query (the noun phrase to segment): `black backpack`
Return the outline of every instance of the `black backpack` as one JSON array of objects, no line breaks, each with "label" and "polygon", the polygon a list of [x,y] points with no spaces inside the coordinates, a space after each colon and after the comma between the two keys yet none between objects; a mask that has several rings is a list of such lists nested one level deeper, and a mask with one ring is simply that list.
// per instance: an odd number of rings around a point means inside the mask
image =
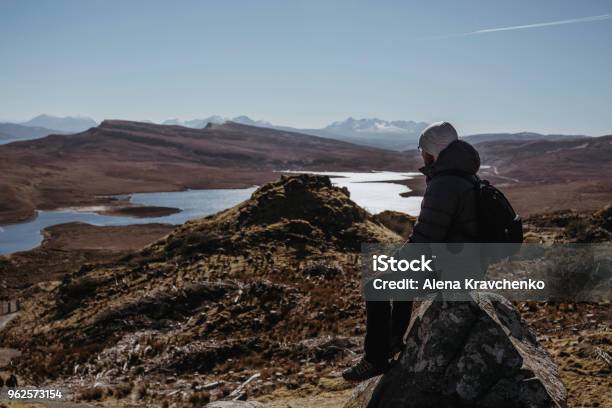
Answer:
[{"label": "black backpack", "polygon": [[488,181],[477,178],[476,189],[477,187],[477,200],[479,219],[479,234],[482,242],[491,243],[506,243],[510,244],[515,243],[519,244],[523,242],[523,231],[521,218],[514,210],[510,203],[501,191],[492,185]]},{"label": "black backpack", "polygon": [[523,241],[523,230],[521,217],[516,213],[508,200],[500,190],[495,187],[487,180],[482,180],[477,176],[459,172],[452,172],[452,174],[461,176],[475,185],[477,197],[477,208],[479,232],[477,237],[479,242],[484,243],[499,243],[505,245],[493,246],[496,253],[491,254],[491,259],[501,259],[512,255],[518,252]]},{"label": "black backpack", "polygon": [[487,180],[482,180],[475,175],[476,182],[475,183],[477,198],[477,207],[479,230],[479,240],[483,243],[498,243],[503,245],[486,245],[486,252],[489,262],[495,262],[506,258],[515,254],[520,250],[523,239],[523,229],[521,217],[516,213],[508,200],[500,190],[495,187]]}]

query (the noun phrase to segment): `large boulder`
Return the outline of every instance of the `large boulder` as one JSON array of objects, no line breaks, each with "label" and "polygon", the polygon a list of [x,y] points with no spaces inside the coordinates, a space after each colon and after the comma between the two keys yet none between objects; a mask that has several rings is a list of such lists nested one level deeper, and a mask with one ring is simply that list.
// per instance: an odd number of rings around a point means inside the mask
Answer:
[{"label": "large boulder", "polygon": [[406,336],[407,346],[399,359],[385,375],[373,378],[359,385],[344,408],[477,407],[566,407],[566,390],[559,377],[557,367],[510,302],[501,296],[485,293],[472,293],[472,301],[450,302],[430,300],[422,302],[415,308]]}]

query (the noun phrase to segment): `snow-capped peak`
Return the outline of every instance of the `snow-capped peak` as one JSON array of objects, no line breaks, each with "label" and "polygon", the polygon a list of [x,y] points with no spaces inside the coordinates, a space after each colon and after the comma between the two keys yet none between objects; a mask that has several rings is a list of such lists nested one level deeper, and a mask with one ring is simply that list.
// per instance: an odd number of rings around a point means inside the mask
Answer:
[{"label": "snow-capped peak", "polygon": [[419,132],[427,126],[427,124],[423,122],[405,121],[388,121],[377,118],[367,118],[357,119],[350,117],[343,121],[334,122],[325,128],[327,131],[337,132],[341,131],[346,132],[373,133],[414,133]]}]

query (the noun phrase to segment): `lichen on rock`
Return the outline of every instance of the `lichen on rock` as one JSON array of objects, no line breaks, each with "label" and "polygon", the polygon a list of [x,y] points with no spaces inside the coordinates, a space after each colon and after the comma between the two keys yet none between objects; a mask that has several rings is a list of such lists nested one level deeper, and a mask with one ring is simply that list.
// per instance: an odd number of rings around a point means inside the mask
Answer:
[{"label": "lichen on rock", "polygon": [[565,407],[567,396],[556,366],[512,304],[504,298],[495,294],[473,292],[471,302],[448,302],[432,299],[421,303],[415,310],[406,335],[406,348],[397,362],[386,374],[366,381],[357,387],[345,408],[440,407]]}]

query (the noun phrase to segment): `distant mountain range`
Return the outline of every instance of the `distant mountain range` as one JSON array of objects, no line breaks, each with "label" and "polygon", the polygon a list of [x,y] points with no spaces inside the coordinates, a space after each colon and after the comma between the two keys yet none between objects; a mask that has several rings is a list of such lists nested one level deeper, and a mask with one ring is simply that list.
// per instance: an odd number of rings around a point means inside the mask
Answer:
[{"label": "distant mountain range", "polygon": [[6,144],[14,141],[36,139],[52,134],[64,133],[59,131],[42,127],[31,126],[27,126],[11,123],[0,123],[0,144]]},{"label": "distant mountain range", "polygon": [[99,123],[88,117],[59,117],[43,114],[21,124],[25,126],[38,127],[47,128],[66,133],[77,133],[88,129],[92,127],[96,127]]},{"label": "distant mountain range", "polygon": [[406,121],[401,120],[395,121],[388,121],[376,118],[371,118],[357,119],[350,117],[347,120],[335,122],[321,129],[301,129],[300,132],[341,140],[352,143],[371,146],[393,150],[401,151],[415,148],[418,143],[418,139],[421,133],[429,124],[424,122]]},{"label": "distant mountain range", "polygon": [[403,121],[388,121],[376,118],[369,118],[357,119],[350,117],[343,121],[337,121],[323,128],[298,128],[275,125],[265,120],[254,120],[246,116],[239,116],[232,118],[215,115],[200,119],[196,119],[184,121],[173,119],[162,121],[163,125],[177,125],[200,129],[205,127],[209,124],[219,124],[227,122],[233,122],[246,125],[296,132],[363,145],[400,151],[416,147],[418,138],[422,130],[428,126],[426,122]]},{"label": "distant mountain range", "polygon": [[[162,125],[182,126],[187,128],[200,129],[206,128],[210,124],[220,124],[231,122],[245,125],[300,133],[338,140],[360,145],[399,151],[411,150],[417,147],[419,136],[429,123],[405,120],[389,121],[377,118],[366,118],[358,119],[350,117],[345,120],[334,122],[322,128],[298,128],[276,125],[264,120],[254,120],[247,116],[226,117],[217,115],[188,120],[170,119],[161,122]],[[96,121],[87,117],[57,117],[43,114],[23,123],[8,123],[0,124],[0,144],[21,140],[36,139],[53,133],[61,134],[82,132],[96,126]],[[474,144],[485,142],[505,140],[521,141],[532,140],[548,140],[552,141],[582,138],[586,136],[576,135],[542,134],[530,132],[518,133],[490,133],[465,136],[464,140]],[[154,123],[149,121],[141,121],[145,123]]]},{"label": "distant mountain range", "polygon": [[0,123],[0,144],[4,144],[17,141],[36,139],[52,134],[65,134],[78,133],[97,126],[97,122],[90,118],[86,117],[59,117],[43,114],[26,122],[20,123]]}]

